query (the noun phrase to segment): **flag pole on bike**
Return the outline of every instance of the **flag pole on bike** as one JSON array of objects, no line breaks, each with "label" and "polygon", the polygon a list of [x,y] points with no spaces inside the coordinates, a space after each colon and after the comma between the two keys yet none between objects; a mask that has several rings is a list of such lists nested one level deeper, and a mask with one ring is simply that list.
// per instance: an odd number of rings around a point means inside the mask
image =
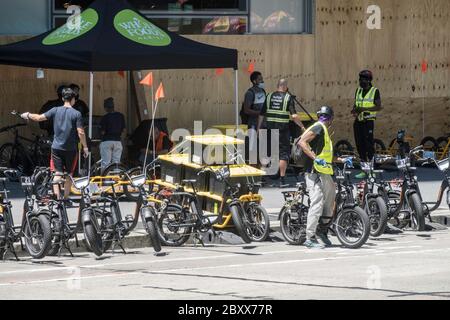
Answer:
[{"label": "flag pole on bike", "polygon": [[155,141],[154,132],[155,124],[154,126],[155,121],[155,117],[158,106],[158,103],[160,99],[165,97],[164,89],[162,83],[160,83],[155,95],[155,105],[154,109],[152,113],[152,121],[149,133],[146,149],[143,168],[144,172],[145,172],[145,168],[148,155],[148,150],[150,141],[150,137],[152,137],[153,141],[153,156],[155,157],[156,150],[155,149]]}]

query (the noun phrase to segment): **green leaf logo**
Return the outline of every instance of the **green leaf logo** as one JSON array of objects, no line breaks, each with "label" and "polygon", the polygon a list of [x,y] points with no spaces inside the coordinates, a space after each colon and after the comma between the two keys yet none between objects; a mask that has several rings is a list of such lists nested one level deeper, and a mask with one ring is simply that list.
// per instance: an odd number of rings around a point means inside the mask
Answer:
[{"label": "green leaf logo", "polygon": [[48,35],[42,42],[45,45],[54,45],[64,43],[71,40],[75,39],[79,37],[93,29],[96,25],[99,18],[97,12],[93,9],[89,8],[84,11],[78,16],[73,17],[69,19],[67,23],[57,29]]},{"label": "green leaf logo", "polygon": [[146,45],[153,46],[166,46],[171,43],[171,39],[168,34],[139,15],[135,12],[126,8],[117,14],[114,19],[114,27],[121,35],[135,42]]}]

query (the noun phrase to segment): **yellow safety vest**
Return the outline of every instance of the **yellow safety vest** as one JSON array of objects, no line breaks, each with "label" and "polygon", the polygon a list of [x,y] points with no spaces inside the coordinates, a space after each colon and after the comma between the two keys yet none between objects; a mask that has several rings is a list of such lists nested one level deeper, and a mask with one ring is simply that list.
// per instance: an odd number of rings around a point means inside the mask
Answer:
[{"label": "yellow safety vest", "polygon": [[311,130],[315,126],[318,124],[321,125],[324,131],[324,146],[322,151],[317,157],[326,161],[327,165],[321,166],[314,162],[314,169],[319,173],[330,175],[334,175],[334,171],[332,166],[333,160],[333,145],[330,137],[328,132],[328,128],[322,123],[318,121],[306,130],[303,134],[305,134]]},{"label": "yellow safety vest", "polygon": [[[355,104],[357,109],[360,108],[372,108],[376,106],[375,103],[375,94],[377,90],[377,88],[373,87],[370,89],[368,93],[364,96],[363,95],[363,90],[360,86],[357,91],[356,96],[356,102]],[[358,121],[362,121],[367,120],[372,121],[376,120],[377,112],[372,111],[368,111],[366,112],[361,112],[358,116]]]}]

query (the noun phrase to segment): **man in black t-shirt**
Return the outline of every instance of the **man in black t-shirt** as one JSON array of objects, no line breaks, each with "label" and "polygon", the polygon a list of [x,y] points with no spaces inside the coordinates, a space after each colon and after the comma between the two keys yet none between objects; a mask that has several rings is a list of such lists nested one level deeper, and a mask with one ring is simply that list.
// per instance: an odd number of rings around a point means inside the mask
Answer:
[{"label": "man in black t-shirt", "polygon": [[102,118],[100,123],[102,135],[102,141],[100,145],[100,152],[102,161],[101,164],[103,171],[110,163],[120,163],[123,149],[121,138],[122,133],[125,128],[125,119],[122,113],[114,111],[114,100],[110,97],[104,101],[104,106],[106,113]]},{"label": "man in black t-shirt", "polygon": [[74,91],[76,95],[75,100],[76,100],[74,105],[73,108],[81,113],[84,123],[87,124],[88,122],[89,111],[89,107],[87,105],[84,101],[80,99],[80,94],[79,96],[80,91],[80,87],[76,84],[70,84],[70,88]]}]

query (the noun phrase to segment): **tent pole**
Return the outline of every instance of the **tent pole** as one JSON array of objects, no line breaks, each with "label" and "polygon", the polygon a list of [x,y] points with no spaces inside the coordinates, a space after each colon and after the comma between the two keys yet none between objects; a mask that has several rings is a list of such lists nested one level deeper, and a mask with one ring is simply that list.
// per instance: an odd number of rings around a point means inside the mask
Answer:
[{"label": "tent pole", "polygon": [[[92,141],[92,134],[93,106],[93,91],[94,73],[90,71],[89,90],[89,130],[88,135],[90,140],[91,139]],[[88,175],[89,175],[91,167],[91,152],[89,152],[88,167]]]},{"label": "tent pole", "polygon": [[238,83],[238,71],[236,68],[235,73],[235,108],[236,126],[236,130],[239,130],[239,108]]}]

